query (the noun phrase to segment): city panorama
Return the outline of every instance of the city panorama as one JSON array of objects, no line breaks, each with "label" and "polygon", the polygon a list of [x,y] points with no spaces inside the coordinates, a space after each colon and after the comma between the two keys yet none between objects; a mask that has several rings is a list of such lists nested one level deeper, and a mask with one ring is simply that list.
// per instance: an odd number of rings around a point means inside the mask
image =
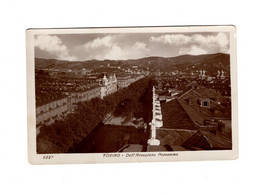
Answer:
[{"label": "city panorama", "polygon": [[187,151],[216,150],[232,150],[230,59],[229,48],[229,34],[221,32],[208,32],[200,33],[193,32],[191,33],[111,33],[77,34],[49,34],[35,35],[34,39],[35,65],[36,129],[36,150],[37,154],[60,153],[111,153],[136,152]]}]

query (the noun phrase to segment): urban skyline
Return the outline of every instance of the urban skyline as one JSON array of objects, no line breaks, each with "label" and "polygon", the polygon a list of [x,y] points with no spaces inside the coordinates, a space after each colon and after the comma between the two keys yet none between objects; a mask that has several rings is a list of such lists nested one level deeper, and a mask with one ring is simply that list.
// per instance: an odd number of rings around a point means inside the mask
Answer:
[{"label": "urban skyline", "polygon": [[[90,61],[81,63],[42,59],[35,58],[36,116],[37,153],[89,153],[132,152],[175,151],[212,150],[232,150],[231,101],[230,70],[230,54],[212,54],[196,56],[184,56],[178,57],[178,62],[173,59],[152,58],[130,61]],[[163,65],[165,69],[159,69],[157,65]]]},{"label": "urban skyline", "polygon": [[132,32],[128,31],[116,32],[106,30],[101,33],[88,32],[81,34],[38,34],[34,36],[35,89],[37,153],[91,153],[175,151],[218,150],[232,150],[231,104],[230,63],[230,33],[220,31],[216,32],[148,32]]}]

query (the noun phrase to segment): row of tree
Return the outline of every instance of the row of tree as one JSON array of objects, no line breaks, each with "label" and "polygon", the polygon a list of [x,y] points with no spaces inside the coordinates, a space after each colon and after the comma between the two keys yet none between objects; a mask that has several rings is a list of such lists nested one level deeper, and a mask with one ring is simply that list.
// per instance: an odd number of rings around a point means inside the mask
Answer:
[{"label": "row of tree", "polygon": [[99,123],[101,123],[108,113],[112,114],[117,115],[123,114],[124,110],[128,108],[128,111],[137,111],[139,108],[139,101],[151,84],[151,78],[146,77],[130,85],[129,87],[119,90],[115,93],[105,97],[104,99],[95,98],[88,101],[79,103],[75,113],[70,114],[63,120],[57,120],[52,124],[48,126],[45,125],[41,127],[40,132],[37,137],[37,153],[66,153],[73,145],[78,143],[82,141]]}]

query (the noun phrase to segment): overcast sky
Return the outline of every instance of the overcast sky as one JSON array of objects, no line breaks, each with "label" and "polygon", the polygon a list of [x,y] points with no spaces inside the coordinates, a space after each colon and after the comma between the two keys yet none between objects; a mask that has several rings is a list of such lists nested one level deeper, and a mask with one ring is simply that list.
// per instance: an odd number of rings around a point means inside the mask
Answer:
[{"label": "overcast sky", "polygon": [[136,59],[151,56],[170,57],[187,54],[196,55],[222,52],[223,53],[229,53],[229,34],[220,32],[218,33],[135,33],[95,34],[68,34],[46,35],[35,35],[35,56],[39,58],[43,58],[74,61],[81,61],[94,59],[101,60],[107,59],[116,60]]}]

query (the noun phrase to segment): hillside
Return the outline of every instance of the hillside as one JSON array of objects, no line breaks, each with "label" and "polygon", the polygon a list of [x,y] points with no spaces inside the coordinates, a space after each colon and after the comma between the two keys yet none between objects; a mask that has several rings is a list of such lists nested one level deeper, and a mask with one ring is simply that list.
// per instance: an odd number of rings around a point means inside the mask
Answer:
[{"label": "hillside", "polygon": [[174,57],[168,58],[156,57],[152,57],[144,58],[136,60],[128,60],[127,63],[131,65],[137,65],[143,67],[148,67],[158,69],[171,71],[172,70],[179,70],[183,71],[192,69],[192,68],[197,70],[203,69],[210,72],[212,71],[214,72],[220,69],[225,71],[228,72],[230,71],[230,55],[228,54],[218,53],[216,54],[210,54],[194,56],[192,55],[185,55]]},{"label": "hillside", "polygon": [[102,61],[96,60],[83,61],[83,62],[79,61],[73,62],[75,61],[63,61],[52,59],[47,59],[35,58],[35,67],[38,69],[43,68],[66,69],[94,68],[95,69],[100,67],[100,66],[109,64],[112,66],[121,66],[122,68],[130,66],[137,66],[141,68],[159,69],[163,71],[170,71],[174,70],[187,71],[204,69],[208,72],[214,72],[218,70],[223,70],[229,74],[230,68],[230,54],[216,53],[218,54],[210,54],[194,56],[192,55],[185,55],[174,57],[167,58],[161,57],[148,57],[139,59],[129,60],[116,60],[118,61],[110,60],[106,60]]}]

